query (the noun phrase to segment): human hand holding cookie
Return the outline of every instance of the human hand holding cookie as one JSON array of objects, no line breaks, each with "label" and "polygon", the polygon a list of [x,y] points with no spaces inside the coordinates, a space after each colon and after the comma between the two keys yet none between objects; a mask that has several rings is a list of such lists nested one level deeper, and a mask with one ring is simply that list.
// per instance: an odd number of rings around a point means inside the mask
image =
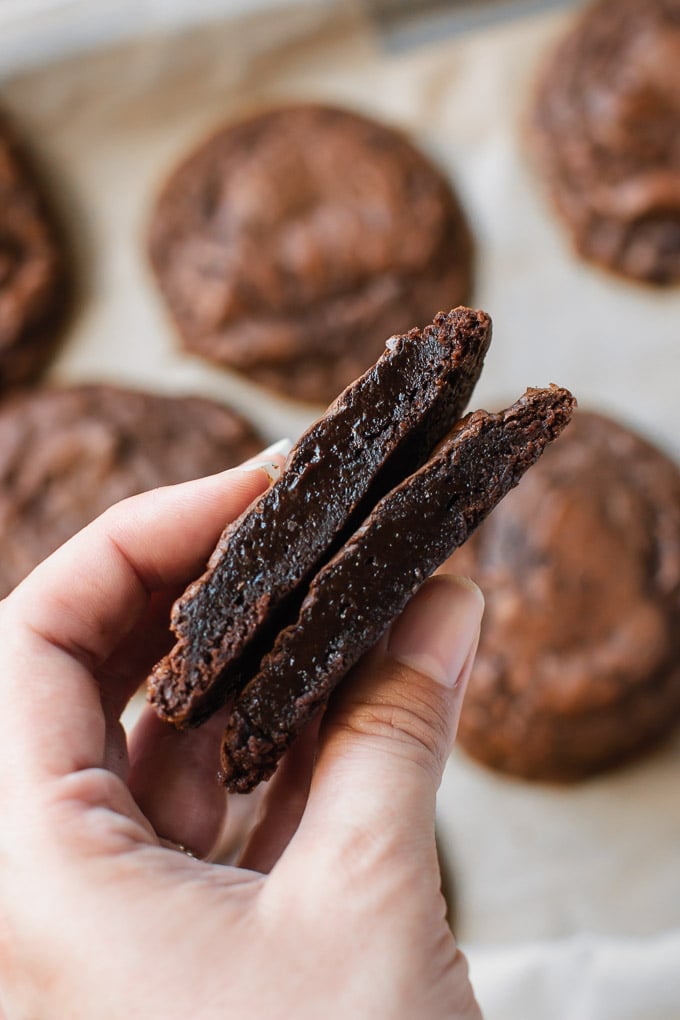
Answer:
[{"label": "human hand holding cookie", "polygon": [[264,811],[239,868],[219,867],[163,847],[160,837],[184,843],[189,822],[195,852],[207,856],[222,822],[226,801],[221,788],[201,775],[213,772],[221,726],[181,734],[162,726],[148,710],[127,748],[119,721],[121,710],[156,656],[164,638],[168,598],[201,566],[227,518],[234,518],[263,490],[267,475],[251,467],[131,498],[105,513],[34,571],[0,607],[0,625],[5,651],[0,753],[4,774],[13,778],[0,789],[0,918],[0,1015],[85,1018],[253,1015],[275,1017],[479,1017],[463,958],[446,923],[434,843],[434,796],[456,724],[479,628],[482,600],[474,588],[442,576],[426,584],[389,634],[362,664],[324,721],[310,788],[311,749],[303,741],[294,748],[270,787]]},{"label": "human hand holding cookie", "polygon": [[[0,763],[13,780],[0,793],[0,918],[0,1005],[8,1018],[220,1017],[229,1014],[276,1017],[479,1018],[466,967],[447,921],[435,841],[435,797],[455,733],[479,635],[483,599],[473,583],[434,573],[560,434],[572,416],[575,399],[559,386],[530,390],[502,413],[478,411],[460,419],[489,344],[491,324],[487,314],[461,308],[436,316],[431,326],[389,339],[380,361],[345,390],[293,448],[285,466],[276,447],[238,469],[120,501],[53,554],[11,593],[0,608],[0,633],[5,651]],[[224,825],[227,798],[214,778],[224,722],[221,759],[229,790],[247,791],[277,768],[237,867],[207,863]],[[169,645],[168,610],[173,598],[172,628],[182,639],[153,672],[149,704],[128,740],[119,720],[127,703]],[[269,701],[273,711],[268,730],[258,712]],[[187,683],[187,657],[202,683]],[[201,729],[182,731],[188,712]],[[260,658],[260,669],[251,680],[245,667]]]}]

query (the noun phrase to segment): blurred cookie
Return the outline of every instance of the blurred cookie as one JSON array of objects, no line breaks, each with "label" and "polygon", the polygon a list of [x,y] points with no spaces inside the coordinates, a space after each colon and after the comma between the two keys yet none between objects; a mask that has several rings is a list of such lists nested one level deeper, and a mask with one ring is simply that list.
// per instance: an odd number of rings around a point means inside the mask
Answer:
[{"label": "blurred cookie", "polygon": [[192,397],[168,397],[93,385],[38,390],[8,399],[0,410],[0,595],[4,596],[40,561],[110,505],[123,498],[157,486],[176,483],[222,470],[256,453],[262,444],[250,427],[232,411],[210,401]]},{"label": "blurred cookie", "polygon": [[436,312],[464,303],[470,291],[472,242],[462,211],[445,178],[403,135],[388,127],[348,111],[310,104],[276,109],[227,126],[196,150],[172,175],[157,201],[150,233],[150,260],[185,346],[213,362],[239,370],[260,384],[296,399],[325,404],[377,359],[387,337],[433,318]]},{"label": "blurred cookie", "polygon": [[561,781],[575,780],[613,765],[651,744],[680,720],[680,469],[662,453],[612,419],[579,411],[560,442],[549,449],[537,465],[449,563],[447,569],[474,577],[486,595],[486,609],[477,659],[462,715],[458,741],[472,756],[493,767],[528,778]]},{"label": "blurred cookie", "polygon": [[534,114],[537,151],[557,209],[570,228],[577,251],[584,257],[626,276],[659,284],[680,283],[680,13],[680,0],[600,0],[584,12],[549,60],[539,84]]},{"label": "blurred cookie", "polygon": [[52,354],[71,301],[70,284],[66,258],[50,211],[28,160],[5,119],[0,116],[0,392],[32,381],[42,371]]}]

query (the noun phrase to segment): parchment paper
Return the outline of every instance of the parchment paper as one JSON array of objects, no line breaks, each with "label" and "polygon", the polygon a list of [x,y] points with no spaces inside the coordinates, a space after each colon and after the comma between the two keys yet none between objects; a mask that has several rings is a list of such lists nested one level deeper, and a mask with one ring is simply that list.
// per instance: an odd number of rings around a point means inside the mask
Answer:
[{"label": "parchment paper", "polygon": [[[529,386],[554,381],[572,388],[583,406],[593,405],[624,418],[680,457],[678,386],[680,375],[680,289],[660,292],[617,280],[577,260],[546,203],[526,153],[524,125],[535,68],[570,16],[563,10],[437,41],[407,52],[386,52],[370,25],[349,7],[298,5],[120,45],[15,74],[2,84],[0,99],[14,111],[48,163],[75,239],[84,284],[79,314],[52,372],[55,380],[110,379],[158,390],[200,392],[229,400],[258,421],[267,438],[295,437],[317,412],[286,403],[180,352],[147,268],[144,247],[147,220],[156,189],[178,158],[213,127],[250,107],[293,98],[312,98],[350,105],[405,128],[452,175],[468,211],[479,249],[475,303],[494,315],[494,340],[474,405],[497,405]],[[593,1011],[535,1013],[537,986],[548,988],[546,941],[570,936],[564,952],[586,933],[607,934],[607,953],[622,937],[647,940],[659,932],[676,948],[680,917],[680,797],[678,791],[680,740],[674,740],[643,761],[592,782],[563,790],[500,778],[454,754],[438,800],[442,834],[455,871],[458,935],[476,961],[492,1017],[591,1017]],[[526,950],[530,966],[525,999],[497,994],[512,959]],[[634,1015],[628,1008],[605,1016],[672,1017],[651,1002]],[[667,985],[680,1017],[680,989],[670,969]],[[581,942],[574,965],[582,969]],[[609,997],[617,981],[604,982]]]}]

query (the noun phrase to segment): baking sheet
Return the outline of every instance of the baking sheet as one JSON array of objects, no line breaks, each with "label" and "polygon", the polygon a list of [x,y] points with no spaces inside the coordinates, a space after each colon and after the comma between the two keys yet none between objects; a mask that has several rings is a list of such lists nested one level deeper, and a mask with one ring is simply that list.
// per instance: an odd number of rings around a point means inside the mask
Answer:
[{"label": "baking sheet", "polygon": [[[596,406],[630,421],[679,458],[680,290],[659,291],[620,281],[578,261],[547,206],[526,151],[524,123],[536,66],[569,18],[568,10],[551,11],[405,50],[390,50],[359,9],[329,4],[302,4],[142,39],[10,75],[2,84],[0,97],[35,140],[50,170],[75,243],[83,289],[78,316],[51,373],[55,380],[105,379],[171,392],[199,392],[229,401],[255,419],[268,439],[297,435],[317,412],[289,404],[180,352],[147,267],[143,245],[155,190],[178,158],[223,120],[272,101],[313,98],[352,106],[405,128],[452,175],[468,211],[479,249],[475,303],[494,315],[494,340],[474,404],[497,406],[530,386],[554,381],[571,388],[584,406]],[[680,926],[680,798],[677,794],[680,739],[675,739],[642,762],[572,789],[537,786],[495,776],[454,753],[439,798],[441,828],[455,870],[458,934],[463,943],[487,946],[590,932],[641,937]]]}]

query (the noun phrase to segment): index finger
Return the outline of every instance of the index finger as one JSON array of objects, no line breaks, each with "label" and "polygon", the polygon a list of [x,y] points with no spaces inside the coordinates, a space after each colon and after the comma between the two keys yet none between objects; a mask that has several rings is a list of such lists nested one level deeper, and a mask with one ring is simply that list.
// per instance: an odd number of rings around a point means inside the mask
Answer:
[{"label": "index finger", "polygon": [[0,769],[13,776],[53,775],[103,765],[105,726],[99,692],[93,673],[127,634],[146,607],[151,592],[189,580],[201,570],[225,523],[237,516],[267,486],[267,473],[252,468],[232,470],[207,478],[135,496],[112,507],[39,566],[0,606],[0,632],[5,655],[0,681],[3,711],[0,715]]}]

